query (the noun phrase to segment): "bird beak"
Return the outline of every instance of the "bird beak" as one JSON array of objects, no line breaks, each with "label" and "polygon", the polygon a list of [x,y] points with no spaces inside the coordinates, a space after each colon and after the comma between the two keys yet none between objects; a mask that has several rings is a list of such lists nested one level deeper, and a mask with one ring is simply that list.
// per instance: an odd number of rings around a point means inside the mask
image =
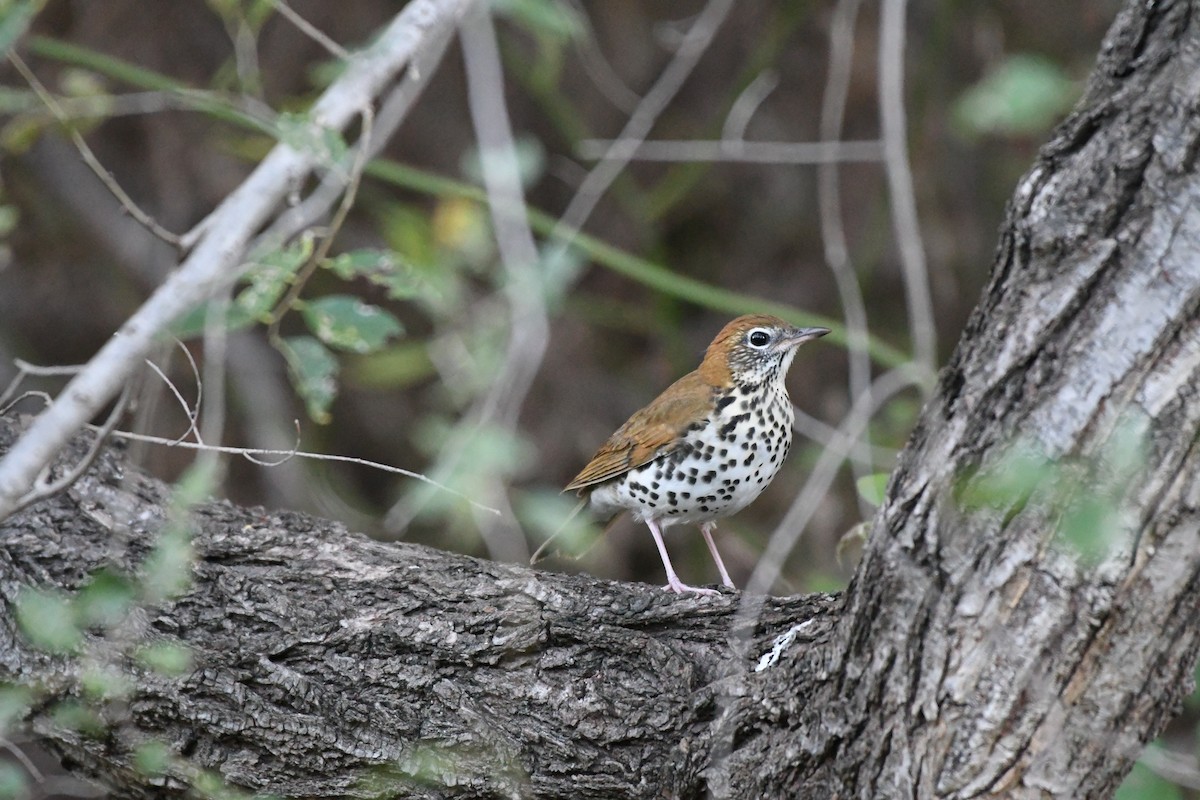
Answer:
[{"label": "bird beak", "polygon": [[782,337],[777,346],[777,349],[788,349],[793,348],[805,343],[824,336],[831,332],[830,329],[821,327],[810,327],[806,328],[794,328]]}]

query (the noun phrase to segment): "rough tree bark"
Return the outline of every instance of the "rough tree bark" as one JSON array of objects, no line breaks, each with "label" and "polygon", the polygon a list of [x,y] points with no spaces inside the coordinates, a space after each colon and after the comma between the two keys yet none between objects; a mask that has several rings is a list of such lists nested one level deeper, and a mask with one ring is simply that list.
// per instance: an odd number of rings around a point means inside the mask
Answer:
[{"label": "rough tree bark", "polygon": [[[653,798],[657,797],[1102,797],[1109,795],[1188,692],[1200,634],[1200,455],[1194,447],[1200,416],[1200,43],[1195,2],[1130,3],[1110,30],[1085,96],[1019,185],[1002,236],[993,277],[899,464],[852,585],[842,596],[769,600],[749,623],[738,623],[739,597],[677,598],[652,588],[550,574],[407,546],[375,544],[318,519],[209,505],[195,509],[195,583],[181,598],[144,611],[137,636],[185,643],[195,654],[195,669],[173,680],[127,662],[135,686],[102,735],[73,733],[53,724],[53,701],[79,693],[80,660],[41,654],[19,635],[13,612],[18,586],[77,587],[102,564],[135,570],[164,524],[165,488],[129,470],[111,450],[73,490],[6,521],[0,531],[0,678],[40,688],[29,723],[82,772],[99,776],[123,796],[152,797],[188,781],[182,766],[161,782],[131,768],[131,747],[155,738],[238,786],[296,796]],[[1080,553],[1063,533],[1064,521],[1096,494],[1117,509],[1100,553]],[[1041,481],[975,504],[970,491],[1012,470],[1015,442],[1054,462]],[[1132,460],[1122,445],[1131,431],[1144,436],[1145,454]]]}]

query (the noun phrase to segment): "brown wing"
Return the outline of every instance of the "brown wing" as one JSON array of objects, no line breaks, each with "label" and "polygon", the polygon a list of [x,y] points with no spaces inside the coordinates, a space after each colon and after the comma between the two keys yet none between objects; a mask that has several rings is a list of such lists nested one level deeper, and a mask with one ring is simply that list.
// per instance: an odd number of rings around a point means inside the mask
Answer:
[{"label": "brown wing", "polygon": [[711,411],[716,390],[693,372],[683,377],[648,405],[637,412],[609,438],[577,476],[565,487],[564,491],[581,490],[612,479],[674,450],[688,429],[705,420]]}]

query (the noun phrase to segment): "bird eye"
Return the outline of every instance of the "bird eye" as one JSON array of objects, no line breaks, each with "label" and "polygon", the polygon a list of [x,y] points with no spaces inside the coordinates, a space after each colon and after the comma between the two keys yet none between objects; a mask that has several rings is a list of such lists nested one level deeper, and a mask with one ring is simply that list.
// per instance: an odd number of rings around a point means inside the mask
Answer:
[{"label": "bird eye", "polygon": [[747,340],[752,347],[759,348],[763,348],[771,341],[771,337],[769,333],[762,329],[753,329],[748,335]]}]

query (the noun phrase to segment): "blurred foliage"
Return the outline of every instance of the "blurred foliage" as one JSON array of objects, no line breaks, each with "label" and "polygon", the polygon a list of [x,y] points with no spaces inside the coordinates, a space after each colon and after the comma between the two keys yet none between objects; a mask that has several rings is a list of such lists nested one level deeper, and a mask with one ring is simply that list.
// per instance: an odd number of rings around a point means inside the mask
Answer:
[{"label": "blurred foliage", "polygon": [[[556,492],[621,420],[689,368],[726,317],[757,310],[835,332],[799,358],[791,384],[797,404],[833,424],[848,406],[842,314],[820,240],[815,172],[810,166],[634,162],[618,177],[581,234],[560,230],[557,219],[591,166],[577,156],[581,140],[615,135],[673,55],[696,5],[564,4],[550,0],[497,0],[500,42],[530,224],[544,252],[535,272],[553,326],[547,356],[515,429],[470,417],[500,377],[511,320],[466,109],[460,61],[452,50],[392,145],[366,167],[353,208],[342,222],[254,254],[229,299],[194,310],[173,331],[202,357],[205,325],[217,325],[266,345],[245,374],[231,373],[231,395],[245,398],[269,383],[296,401],[263,419],[246,403],[231,403],[224,444],[250,445],[274,423],[305,415],[304,447],[430,471],[449,488],[473,497],[504,487],[521,527],[535,544],[562,527],[576,500]],[[312,126],[305,110],[344,65],[282,18],[269,0],[216,0],[173,4],[0,1],[0,51],[16,43],[112,174],[157,221],[180,232],[200,222],[276,141],[315,155],[330,169],[348,169],[352,136]],[[943,354],[948,354],[984,282],[1002,209],[1032,150],[1072,104],[1116,4],[946,4],[914,8],[909,35],[909,133]],[[89,357],[158,282],[168,257],[130,258],[153,248],[120,228],[66,164],[58,122],[9,70],[0,93],[0,374],[13,355],[42,363],[76,363]],[[72,597],[29,588],[20,594],[21,630],[37,645],[71,658],[90,659],[89,636],[121,630],[135,609],[185,593],[192,573],[189,504],[216,489],[243,503],[281,504],[347,518],[382,535],[397,500],[416,515],[405,536],[481,554],[480,515],[459,496],[349,465],[306,467],[297,491],[268,471],[234,461],[222,485],[176,451],[148,455],[150,468],[181,479],[171,523],[137,576],[98,571]],[[748,140],[815,141],[826,75],[828,10],[808,4],[740,5],[657,123],[651,138],[714,139],[748,86],[769,70],[779,81],[746,124]],[[843,224],[872,327],[869,349],[873,375],[906,362],[908,329],[884,181],[876,164],[849,164],[840,169]],[[985,511],[1046,491],[1064,511],[1059,543],[1090,561],[1105,552],[1119,473],[1096,473],[1014,451],[1013,460],[964,482],[965,503]],[[871,442],[881,451],[856,480],[847,471],[788,566],[797,587],[840,589],[853,569],[836,558],[862,534],[858,499],[879,503],[892,463],[886,450],[901,448],[923,401],[911,391],[889,400],[870,421]],[[192,668],[192,655],[171,641],[129,642],[120,665],[97,659],[84,670],[80,706],[61,717],[77,725],[123,696],[126,666],[180,676]],[[821,450],[819,445],[801,441],[773,490],[723,530],[742,540],[726,560],[744,576]],[[347,49],[369,42],[396,4],[373,0],[346,5],[297,0],[290,6]],[[875,19],[860,19],[846,108],[845,139],[876,136]],[[605,557],[583,565],[606,576],[660,581],[657,565],[638,556],[647,536],[605,539]],[[560,550],[579,557],[599,536],[585,513],[564,524]],[[0,687],[0,731],[37,699],[24,687]],[[144,742],[137,751],[139,770],[158,775],[175,758],[158,742]],[[0,793],[25,791],[21,773],[0,772]],[[700,537],[670,541],[707,562]],[[178,436],[164,411],[144,427]],[[202,774],[196,788],[222,795],[219,778]],[[1120,797],[1160,797],[1134,787],[1136,771]],[[449,754],[430,752],[422,763],[435,768]],[[1135,464],[1138,451],[1105,456]]]},{"label": "blurred foliage", "polygon": [[1067,76],[1061,66],[1047,58],[1029,54],[1014,54],[1008,56],[981,80],[961,95],[953,107],[953,117],[961,132],[972,135],[1038,136],[1059,121],[1079,96],[1081,86]]},{"label": "blurred foliage", "polygon": [[1147,767],[1141,764],[1136,764],[1130,774],[1118,789],[1113,800],[1186,800],[1180,788],[1168,780],[1156,774]]},{"label": "blurred foliage", "polygon": [[1071,554],[1084,568],[1094,566],[1111,557],[1127,558],[1133,543],[1125,534],[1136,529],[1137,519],[1128,519],[1123,507],[1128,492],[1146,463],[1147,453],[1148,418],[1131,408],[1097,451],[1072,459],[1053,459],[1044,455],[1035,443],[1022,440],[1015,442],[992,464],[961,480],[956,488],[957,501],[966,511],[993,510],[1010,517],[1021,513],[1029,506],[1035,506],[1052,524],[1053,540],[1060,552]]}]

